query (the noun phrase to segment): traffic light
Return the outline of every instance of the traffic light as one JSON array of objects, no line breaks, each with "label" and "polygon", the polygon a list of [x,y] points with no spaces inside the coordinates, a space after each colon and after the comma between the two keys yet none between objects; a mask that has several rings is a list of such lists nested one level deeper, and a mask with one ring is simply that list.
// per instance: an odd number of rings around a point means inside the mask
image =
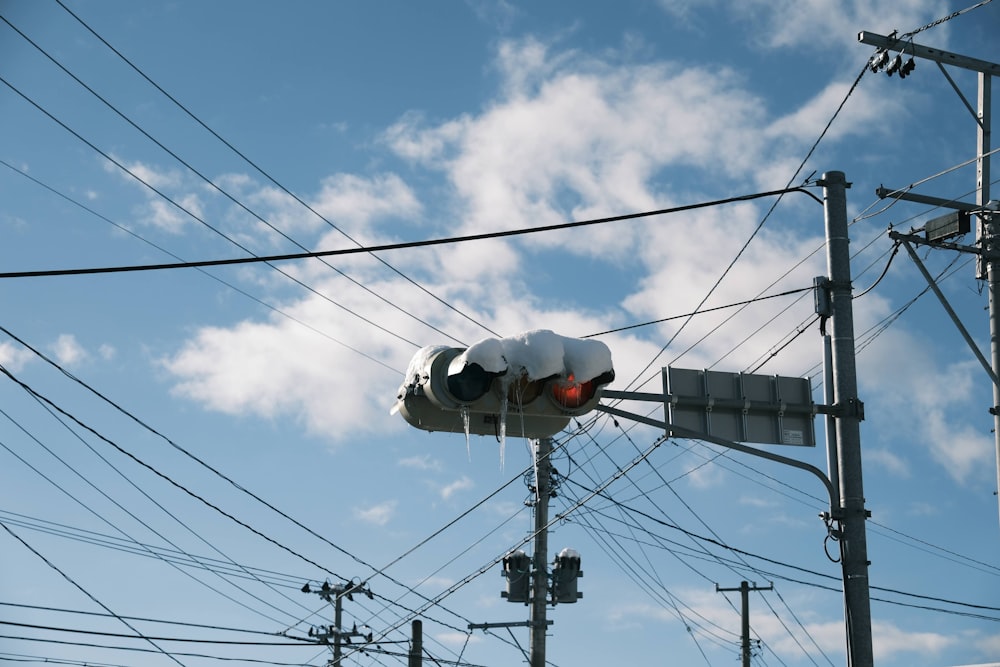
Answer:
[{"label": "traffic light", "polygon": [[580,554],[573,549],[565,548],[555,558],[552,574],[552,603],[575,603],[582,595],[577,588],[577,579],[582,575]]},{"label": "traffic light", "polygon": [[510,602],[528,603],[530,587],[530,557],[522,550],[516,550],[503,558],[503,575],[507,581],[506,590],[501,593],[501,597],[505,598]]},{"label": "traffic light", "polygon": [[430,347],[421,349],[411,361],[404,384],[400,387],[395,408],[411,425],[424,430],[500,436],[505,433],[532,438],[550,437],[567,427],[571,418],[592,411],[599,401],[601,389],[614,379],[609,348],[599,341],[565,338],[548,331],[535,331],[510,339],[486,339],[468,348]]}]

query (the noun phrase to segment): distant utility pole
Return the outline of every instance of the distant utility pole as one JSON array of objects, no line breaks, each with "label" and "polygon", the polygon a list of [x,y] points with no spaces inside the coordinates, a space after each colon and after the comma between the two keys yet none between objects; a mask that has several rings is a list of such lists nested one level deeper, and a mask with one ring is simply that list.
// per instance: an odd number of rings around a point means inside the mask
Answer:
[{"label": "distant utility pole", "polygon": [[548,543],[549,503],[551,491],[551,464],[552,442],[551,438],[540,438],[533,441],[535,448],[536,486],[534,514],[534,576],[530,618],[531,628],[529,647],[530,659],[530,667],[545,667],[546,618],[548,599],[548,583],[547,560]]},{"label": "distant utility pole", "polygon": [[314,637],[325,644],[333,643],[333,658],[328,664],[334,667],[341,667],[342,653],[342,648],[345,643],[350,645],[352,637],[364,638],[368,642],[372,641],[372,631],[365,633],[358,630],[357,626],[353,625],[351,630],[344,630],[342,625],[343,597],[353,601],[353,593],[360,593],[366,595],[369,599],[373,599],[373,594],[364,582],[337,584],[332,585],[328,582],[324,582],[318,590],[312,590],[307,582],[301,590],[305,593],[316,593],[324,600],[334,605],[334,624],[329,626],[321,626],[317,628],[310,628],[309,636]]},{"label": "distant utility pole", "polygon": [[741,634],[741,653],[742,667],[750,667],[751,663],[751,647],[749,617],[749,591],[756,591],[773,590],[773,586],[759,587],[755,584],[752,586],[746,581],[742,581],[739,588],[720,588],[716,583],[716,592],[732,592],[737,591],[741,593],[741,599],[742,603],[741,608],[742,617]]},{"label": "distant utility pole", "polygon": [[514,550],[502,559],[503,575],[507,579],[506,589],[500,595],[509,602],[530,605],[529,621],[468,624],[469,629],[511,628],[529,626],[529,653],[525,656],[530,667],[546,667],[546,628],[553,623],[547,619],[547,605],[562,603],[574,603],[583,596],[578,590],[577,579],[582,576],[580,555],[573,549],[565,548],[555,557],[549,585],[550,574],[547,565],[549,514],[549,499],[554,496],[555,486],[551,461],[552,439],[548,437],[533,439],[535,479],[533,488],[534,528],[534,553],[531,558],[522,550]]},{"label": "distant utility pole", "polygon": [[410,651],[408,658],[408,667],[421,667],[422,663],[422,620],[416,619],[411,622],[411,633],[412,637]]},{"label": "distant utility pole", "polygon": [[[880,188],[876,191],[879,197],[908,200],[975,214],[978,220],[976,232],[978,248],[936,243],[946,237],[921,239],[907,236],[908,241],[922,242],[978,255],[976,278],[987,281],[991,351],[991,365],[993,384],[993,403],[988,412],[993,415],[996,456],[996,474],[998,490],[1000,490],[1000,383],[996,379],[1000,374],[1000,231],[996,205],[990,198],[991,164],[992,77],[1000,74],[1000,64],[985,61],[916,44],[911,40],[861,31],[858,36],[859,42],[877,47],[877,51],[870,61],[871,70],[878,71],[884,67],[887,75],[899,70],[904,55],[909,55],[909,71],[913,70],[915,57],[934,62],[962,101],[976,124],[976,199],[975,204],[911,193],[907,189],[891,190]],[[945,69],[945,64],[977,73],[978,87],[975,109]],[[896,58],[890,59],[889,51],[898,51]]]}]

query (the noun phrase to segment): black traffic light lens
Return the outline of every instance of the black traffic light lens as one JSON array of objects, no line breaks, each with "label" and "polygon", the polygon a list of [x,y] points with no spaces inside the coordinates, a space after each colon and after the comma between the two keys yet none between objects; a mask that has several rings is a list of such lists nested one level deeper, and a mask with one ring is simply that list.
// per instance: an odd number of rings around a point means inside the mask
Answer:
[{"label": "black traffic light lens", "polygon": [[460,402],[472,402],[483,396],[488,390],[497,374],[488,372],[476,363],[471,363],[464,366],[460,372],[447,375],[447,388],[449,393]]}]

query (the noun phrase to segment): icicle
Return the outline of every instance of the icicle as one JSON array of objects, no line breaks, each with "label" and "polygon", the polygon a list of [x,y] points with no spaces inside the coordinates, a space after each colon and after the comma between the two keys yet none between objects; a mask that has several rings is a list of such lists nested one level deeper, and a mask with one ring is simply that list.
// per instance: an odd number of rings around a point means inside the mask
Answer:
[{"label": "icicle", "polygon": [[510,373],[501,377],[500,384],[500,470],[503,471],[504,465],[504,456],[507,445],[507,413],[509,412],[510,404],[508,397],[511,382]]},{"label": "icicle", "polygon": [[500,467],[502,472],[504,469],[504,464],[506,437],[507,420],[509,404],[508,396],[509,382],[505,376],[502,386],[501,411],[499,429],[500,453]]},{"label": "icicle", "polygon": [[466,440],[467,448],[467,454],[471,464],[471,450],[470,427],[470,411],[468,406],[462,406],[460,411],[463,421]]},{"label": "icicle", "polygon": [[533,466],[535,485],[534,483],[536,497],[535,499],[536,503],[540,502],[540,487],[538,474],[539,470],[539,451],[540,443],[538,439],[533,439],[530,441]]}]

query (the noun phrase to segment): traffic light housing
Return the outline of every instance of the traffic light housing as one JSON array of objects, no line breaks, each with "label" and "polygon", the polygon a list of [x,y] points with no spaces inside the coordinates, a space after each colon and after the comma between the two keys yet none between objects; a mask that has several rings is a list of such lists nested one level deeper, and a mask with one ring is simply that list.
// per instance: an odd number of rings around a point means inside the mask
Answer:
[{"label": "traffic light housing", "polygon": [[[563,338],[549,332],[532,332],[518,339],[519,344],[538,340],[563,343],[574,353],[558,354],[558,363],[538,363],[517,358],[517,351],[527,355],[525,346],[503,345],[508,339],[488,339],[470,348],[434,347],[424,348],[415,355],[407,372],[407,377],[397,396],[396,410],[412,425],[423,430],[499,436],[506,434],[531,438],[550,437],[567,427],[571,418],[592,411],[599,402],[602,388],[614,379],[607,347],[596,341]],[[484,360],[483,343],[496,343],[488,349],[505,350]],[[544,378],[528,371],[528,367],[544,369]],[[601,359],[595,366],[593,358]]]},{"label": "traffic light housing", "polygon": [[531,564],[530,557],[522,550],[516,550],[503,558],[503,575],[507,581],[506,590],[501,592],[501,596],[511,602],[527,604],[530,600]]},{"label": "traffic light housing", "polygon": [[581,568],[581,558],[579,553],[572,549],[566,547],[556,556],[552,573],[552,603],[574,603],[583,596],[578,590],[578,578],[583,575]]}]

